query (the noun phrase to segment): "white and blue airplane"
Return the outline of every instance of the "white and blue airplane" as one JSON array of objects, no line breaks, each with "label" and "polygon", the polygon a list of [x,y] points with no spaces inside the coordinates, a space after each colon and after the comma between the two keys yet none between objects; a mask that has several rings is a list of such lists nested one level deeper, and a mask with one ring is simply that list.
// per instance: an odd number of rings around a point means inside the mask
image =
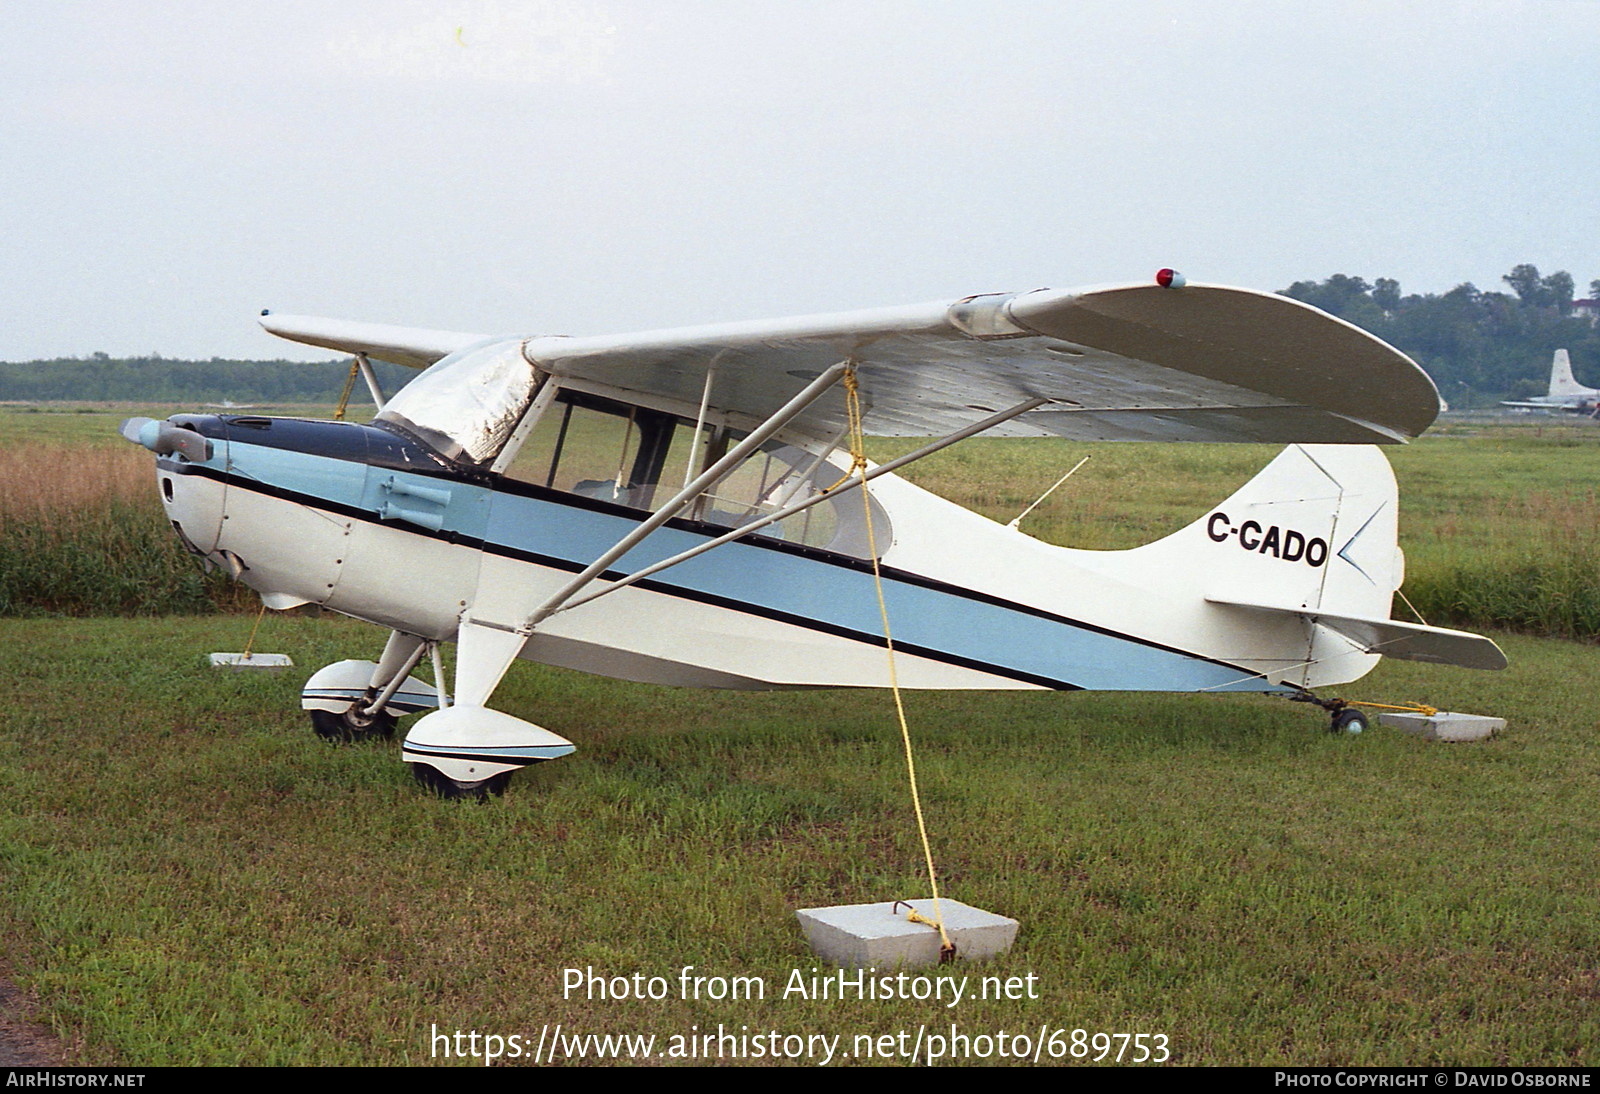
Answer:
[{"label": "white and blue airplane", "polygon": [[[873,581],[880,572],[900,687],[923,689],[1094,689],[1298,694],[1359,679],[1383,656],[1494,669],[1506,659],[1486,637],[1390,619],[1391,599],[1403,580],[1394,474],[1376,445],[1404,442],[1426,430],[1441,406],[1432,382],[1408,357],[1356,327],[1283,296],[1192,283],[1164,270],[1153,284],[979,295],[927,305],[596,337],[491,336],[262,313],[268,332],[355,355],[380,409],[371,425],[222,413],[128,420],[123,434],[153,451],[165,511],[186,547],[257,591],[270,609],[317,603],[391,632],[377,661],[338,661],[311,676],[301,698],[319,735],[341,740],[392,736],[399,717],[419,713],[401,753],[422,783],[449,797],[499,792],[515,769],[574,751],[566,738],[488,705],[504,673],[517,657],[633,681],[743,689],[889,686],[891,669]],[[1135,550],[1095,551],[1055,547],[957,506],[892,474],[925,454],[977,434],[1086,440],[1279,442],[1290,445],[1252,480],[1187,528]],[[882,466],[855,461],[856,433],[935,439]],[[377,388],[369,357],[425,370],[392,397]],[[1360,731],[1363,715],[1333,702],[1335,729]],[[447,689],[438,646],[458,644],[453,684]],[[433,686],[412,674],[429,657]]]},{"label": "white and blue airplane", "polygon": [[1574,377],[1568,350],[1563,348],[1555,351],[1552,359],[1551,374],[1547,395],[1533,397],[1524,401],[1504,401],[1502,405],[1522,409],[1557,410],[1600,417],[1600,390],[1580,385]]}]

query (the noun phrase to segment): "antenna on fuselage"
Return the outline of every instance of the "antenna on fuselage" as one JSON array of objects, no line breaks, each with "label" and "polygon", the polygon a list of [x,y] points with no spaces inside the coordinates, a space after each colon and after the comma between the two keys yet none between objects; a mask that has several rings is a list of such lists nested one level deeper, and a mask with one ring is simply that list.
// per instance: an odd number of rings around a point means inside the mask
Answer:
[{"label": "antenna on fuselage", "polygon": [[1018,529],[1021,521],[1087,462],[1089,456],[1085,456],[1021,513],[1007,524],[1006,527],[1014,530]]}]

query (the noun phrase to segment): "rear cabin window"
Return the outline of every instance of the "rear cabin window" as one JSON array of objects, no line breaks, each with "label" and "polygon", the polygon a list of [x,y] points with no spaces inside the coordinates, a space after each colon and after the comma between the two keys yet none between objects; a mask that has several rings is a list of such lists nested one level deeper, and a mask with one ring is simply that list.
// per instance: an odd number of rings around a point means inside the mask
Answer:
[{"label": "rear cabin window", "polygon": [[[649,512],[669,501],[690,480],[740,442],[745,433],[706,426],[696,435],[694,423],[669,413],[628,405],[578,392],[562,391],[546,408],[503,473],[509,479]],[[793,445],[770,440],[701,496],[679,516],[733,529],[812,497],[834,485],[844,473],[838,465]],[[862,506],[855,492],[821,503],[764,528],[755,534],[863,557],[867,554]],[[889,542],[886,516],[874,505],[879,542]]]}]

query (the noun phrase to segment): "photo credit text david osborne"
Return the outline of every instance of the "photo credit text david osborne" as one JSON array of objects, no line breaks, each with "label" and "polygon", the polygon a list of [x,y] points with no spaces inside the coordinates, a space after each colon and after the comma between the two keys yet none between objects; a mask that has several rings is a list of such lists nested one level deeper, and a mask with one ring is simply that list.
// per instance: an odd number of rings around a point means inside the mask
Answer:
[{"label": "photo credit text david osborne", "polygon": [[1343,1089],[1410,1089],[1461,1090],[1480,1088],[1552,1089],[1561,1088],[1592,1089],[1591,1074],[1586,1071],[1536,1067],[1532,1068],[1454,1069],[1437,1068],[1349,1069],[1274,1069],[1273,1086],[1279,1089],[1332,1088]]}]

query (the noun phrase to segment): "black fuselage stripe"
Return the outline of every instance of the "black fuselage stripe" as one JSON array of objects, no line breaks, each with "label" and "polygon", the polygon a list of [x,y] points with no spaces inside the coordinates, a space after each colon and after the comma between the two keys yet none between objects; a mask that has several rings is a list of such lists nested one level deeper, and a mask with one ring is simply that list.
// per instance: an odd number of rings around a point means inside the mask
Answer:
[{"label": "black fuselage stripe", "polygon": [[[496,555],[577,574],[588,565],[444,530],[436,531],[382,520],[375,512],[209,468],[163,460],[162,468],[182,474],[194,474],[240,488],[431,539],[477,548]],[[882,567],[883,578],[1008,610],[1227,669],[1251,678],[1261,675],[1234,664],[1071,618],[892,567]],[[633,583],[641,588],[860,641],[882,648],[888,644],[882,635],[861,631],[648,578]],[[1056,690],[1086,690],[1081,685],[897,640],[895,649]],[[738,542],[757,548],[801,554],[810,560],[871,574],[871,563],[811,548],[796,552],[791,545],[752,536]],[[667,526],[690,531],[702,531],[687,522],[669,521]],[[615,581],[629,575],[621,571],[606,571],[600,579]],[[633,516],[634,511],[601,505],[597,508]],[[715,534],[725,533],[727,528],[715,528]]]}]

